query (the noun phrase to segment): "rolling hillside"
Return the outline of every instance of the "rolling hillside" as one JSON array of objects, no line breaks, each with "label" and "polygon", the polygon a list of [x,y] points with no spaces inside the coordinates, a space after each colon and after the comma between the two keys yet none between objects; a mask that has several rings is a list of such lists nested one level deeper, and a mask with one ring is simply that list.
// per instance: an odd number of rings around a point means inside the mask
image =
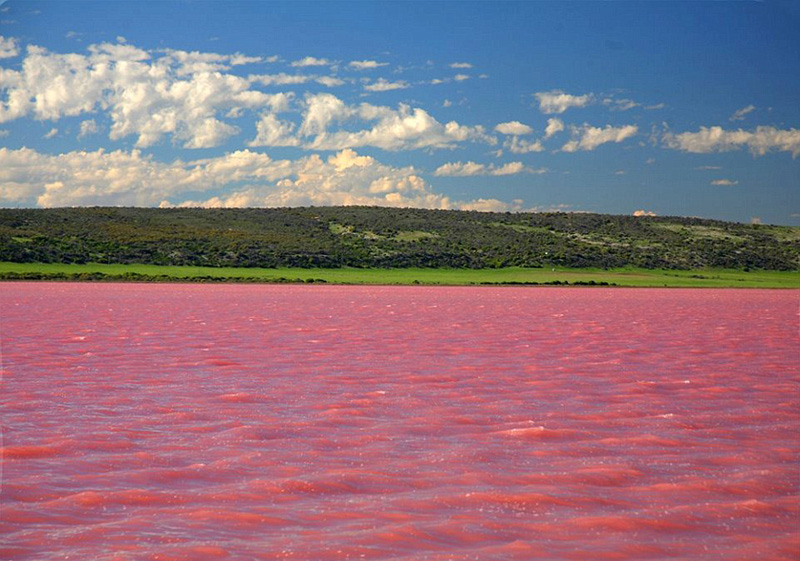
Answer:
[{"label": "rolling hillside", "polygon": [[189,209],[111,208],[0,209],[0,261],[23,263],[79,263],[184,265],[222,267],[323,267],[435,268],[568,267],[633,267],[673,269],[694,269],[710,267],[771,270],[796,270],[800,268],[800,228],[743,224],[693,218],[616,216],[584,213],[496,213],[367,207],[322,207],[267,209]]}]

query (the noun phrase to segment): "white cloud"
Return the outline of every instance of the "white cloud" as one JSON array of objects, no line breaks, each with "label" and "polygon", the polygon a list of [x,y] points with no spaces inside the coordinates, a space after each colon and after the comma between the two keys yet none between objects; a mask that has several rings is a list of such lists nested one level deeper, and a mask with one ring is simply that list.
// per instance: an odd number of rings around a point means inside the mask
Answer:
[{"label": "white cloud", "polygon": [[379,67],[386,66],[390,63],[379,62],[372,60],[364,60],[362,61],[351,61],[348,66],[356,70],[366,70],[378,68]]},{"label": "white cloud", "polygon": [[373,92],[379,92],[395,90],[408,88],[409,84],[405,81],[389,82],[383,78],[379,78],[376,82],[364,86],[365,90]]},{"label": "white cloud", "polygon": [[[351,150],[343,150],[324,159],[316,154],[293,160],[273,160],[267,155],[247,150],[237,151],[220,157],[184,162],[160,163],[138,151],[117,151],[71,152],[54,156],[28,149],[12,150],[0,147],[0,199],[45,207],[82,205],[187,206],[278,206],[352,204],[449,209],[488,206],[500,210],[511,210],[511,205],[492,199],[457,202],[435,192],[413,167],[394,167],[386,165],[369,156],[361,156]],[[187,194],[222,189],[231,184],[245,185],[225,194],[197,200],[187,200]]]},{"label": "white cloud", "polygon": [[497,168],[492,169],[490,175],[496,176],[513,175],[521,173],[530,171],[520,162],[509,162]]},{"label": "white cloud", "polygon": [[707,165],[705,166],[700,166],[695,168],[695,169],[700,170],[721,170],[722,168],[721,166],[717,166]]},{"label": "white cloud", "polygon": [[593,102],[593,94],[588,94],[577,96],[568,94],[560,90],[553,90],[549,92],[537,92],[535,96],[539,102],[539,106],[541,111],[546,114],[559,114],[564,112],[571,107],[584,107]]},{"label": "white cloud", "polygon": [[524,135],[531,134],[534,130],[529,126],[517,121],[512,121],[510,122],[500,123],[495,127],[495,131],[507,135]]},{"label": "white cloud", "polygon": [[751,104],[734,112],[734,114],[728,119],[731,121],[735,121],[744,120],[745,116],[755,110],[757,108]]},{"label": "white cloud", "polygon": [[486,175],[486,167],[484,164],[480,164],[470,161],[464,163],[460,162],[446,163],[441,166],[434,171],[434,176],[463,176]]},{"label": "white cloud", "polygon": [[657,216],[657,214],[651,211],[642,210],[640,209],[641,210],[636,210],[633,212],[633,216],[638,216],[636,217],[645,216]]},{"label": "white cloud", "polygon": [[666,147],[693,153],[705,153],[731,151],[747,147],[754,156],[762,156],[772,150],[790,152],[794,158],[800,155],[800,129],[781,130],[770,126],[759,126],[752,132],[740,129],[733,131],[725,130],[718,126],[712,127],[701,127],[698,132],[688,132],[676,134],[667,132],[663,136],[663,142]]},{"label": "white cloud", "polygon": [[505,140],[503,146],[511,152],[517,154],[522,154],[534,152],[543,152],[545,149],[540,140],[530,141],[523,139],[521,139],[517,136],[513,136]]},{"label": "white cloud", "polygon": [[618,143],[623,141],[635,135],[638,131],[638,127],[634,125],[628,125],[619,127],[615,127],[608,125],[604,128],[595,127],[587,125],[580,127],[571,127],[573,139],[565,144],[562,148],[563,152],[588,151],[593,150],[603,144],[611,142]]},{"label": "white cloud", "polygon": [[473,65],[467,62],[455,62],[451,64],[450,63],[450,67],[456,69],[469,69],[473,67]]},{"label": "white cloud", "polygon": [[555,134],[564,130],[564,124],[560,119],[556,118],[549,118],[547,124],[545,131],[545,139],[549,138]]},{"label": "white cloud", "polygon": [[466,162],[455,162],[443,164],[433,172],[435,176],[457,176],[461,177],[472,176],[498,176],[511,175],[532,171],[520,162],[510,162],[499,167],[492,165],[479,164],[471,161]]},{"label": "white cloud", "polygon": [[234,66],[241,66],[241,65],[265,62],[265,60],[263,57],[259,57],[247,56],[240,53],[235,54],[230,56],[229,59],[231,65]]},{"label": "white cloud", "polygon": [[333,76],[323,76],[315,78],[316,82],[329,87],[341,86],[346,82],[341,79],[337,78]]},{"label": "white cloud", "polygon": [[733,186],[739,184],[738,179],[737,181],[733,181],[728,179],[718,179],[710,182],[711,185],[718,186]]},{"label": "white cloud", "polygon": [[303,84],[313,80],[314,76],[304,75],[292,75],[284,73],[280,73],[278,74],[256,75],[249,76],[248,79],[251,83],[259,83],[265,86],[282,85],[292,85]]},{"label": "white cloud", "polygon": [[257,130],[257,134],[256,138],[246,144],[253,147],[262,146],[300,146],[300,139],[293,135],[296,127],[293,122],[279,120],[273,113],[264,113],[256,126]]},{"label": "white cloud", "polygon": [[291,63],[291,67],[298,67],[321,66],[327,66],[333,63],[327,59],[321,58],[316,58],[311,56],[307,56]]},{"label": "white cloud", "polygon": [[607,98],[603,100],[603,104],[610,107],[611,110],[616,111],[626,111],[642,105],[630,99],[621,99]]},{"label": "white cloud", "polygon": [[7,58],[11,58],[17,56],[19,52],[15,38],[9,37],[5,37],[0,35],[0,59]]},{"label": "white cloud", "polygon": [[190,52],[170,49],[166,49],[162,52],[166,54],[163,62],[168,60],[178,76],[184,76],[201,72],[214,72],[228,70],[232,67],[255,63],[264,62],[264,58],[248,56],[238,53],[231,55],[226,55],[215,53],[207,53],[195,51]]},{"label": "white cloud", "polygon": [[99,132],[99,128],[96,122],[92,119],[90,120],[85,120],[80,123],[80,130],[78,136],[79,139],[90,135]]},{"label": "white cloud", "polygon": [[28,116],[43,120],[55,120],[68,116],[76,116],[102,109],[107,110],[111,119],[110,138],[116,140],[132,135],[137,136],[137,147],[147,147],[157,143],[168,135],[188,148],[204,148],[219,145],[239,130],[218,117],[235,108],[259,109],[273,106],[287,94],[270,95],[251,89],[251,80],[221,72],[231,65],[252,62],[257,57],[166,50],[154,59],[150,53],[127,44],[104,43],[88,46],[88,55],[52,53],[40,47],[29,46],[21,70],[0,69],[0,93],[6,93],[0,100],[0,123]]},{"label": "white cloud", "polygon": [[43,137],[43,138],[48,139],[55,137],[58,133],[59,132],[58,128],[51,128],[51,130],[46,133]]},{"label": "white cloud", "polygon": [[468,75],[462,74],[458,74],[454,76],[454,80],[459,82],[468,80],[471,77]]},{"label": "white cloud", "polygon": [[[339,150],[364,146],[371,146],[389,150],[402,150],[424,148],[452,148],[461,142],[476,141],[496,143],[496,139],[486,134],[485,130],[479,126],[474,127],[464,126],[452,121],[445,124],[439,122],[424,110],[402,104],[396,109],[364,103],[357,105],[348,105],[332,94],[324,93],[306,96],[302,121],[295,134],[293,124],[262,115],[257,138],[251,142],[251,146],[277,146],[296,145],[315,150]],[[359,122],[374,123],[366,128],[350,126],[346,130],[341,128],[342,124]]]},{"label": "white cloud", "polygon": [[663,109],[667,106],[663,103],[659,103],[659,104],[650,105],[643,108],[646,110],[658,110]]}]

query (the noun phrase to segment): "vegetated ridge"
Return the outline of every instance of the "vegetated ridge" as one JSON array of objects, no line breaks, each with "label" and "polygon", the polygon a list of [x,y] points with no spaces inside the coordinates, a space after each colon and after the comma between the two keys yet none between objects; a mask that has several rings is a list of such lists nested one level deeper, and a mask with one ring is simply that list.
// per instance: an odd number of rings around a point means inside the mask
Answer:
[{"label": "vegetated ridge", "polygon": [[569,267],[692,269],[713,267],[770,270],[800,270],[800,228],[678,217],[642,217],[576,213],[504,213],[349,206],[253,209],[170,209],[106,207],[41,209],[0,209],[0,261],[23,263],[90,263],[180,265],[223,267],[322,267],[434,268]]}]

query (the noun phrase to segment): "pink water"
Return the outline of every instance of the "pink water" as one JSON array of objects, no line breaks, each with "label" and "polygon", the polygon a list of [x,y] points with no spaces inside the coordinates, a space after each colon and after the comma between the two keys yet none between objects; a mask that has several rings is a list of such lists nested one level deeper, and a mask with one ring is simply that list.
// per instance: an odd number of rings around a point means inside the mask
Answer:
[{"label": "pink water", "polygon": [[165,285],[1,283],[3,465],[0,492],[0,559],[53,560],[468,560],[797,560],[800,553],[800,380],[797,291],[640,289],[348,287],[224,285]]}]

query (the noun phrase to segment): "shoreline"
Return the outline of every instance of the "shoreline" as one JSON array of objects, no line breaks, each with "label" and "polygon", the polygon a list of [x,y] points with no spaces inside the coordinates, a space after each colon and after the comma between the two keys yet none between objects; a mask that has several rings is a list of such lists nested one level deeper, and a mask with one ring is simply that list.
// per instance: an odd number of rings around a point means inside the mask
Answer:
[{"label": "shoreline", "polygon": [[528,286],[714,288],[755,288],[800,289],[800,271],[749,271],[725,269],[670,270],[629,268],[619,269],[533,268],[465,269],[418,269],[292,268],[270,269],[143,265],[23,263],[0,262],[0,282],[126,282],[149,283],[234,284],[290,284],[424,286]]}]

